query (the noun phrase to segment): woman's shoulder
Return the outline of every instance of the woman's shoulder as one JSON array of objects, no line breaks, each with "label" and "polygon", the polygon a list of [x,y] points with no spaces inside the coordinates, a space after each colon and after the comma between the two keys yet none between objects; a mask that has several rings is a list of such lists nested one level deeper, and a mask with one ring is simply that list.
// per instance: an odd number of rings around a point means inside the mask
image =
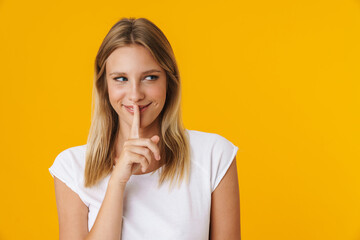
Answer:
[{"label": "woman's shoulder", "polygon": [[86,144],[83,145],[73,146],[65,149],[58,153],[57,158],[66,157],[74,157],[85,154],[86,148]]},{"label": "woman's shoulder", "polygon": [[63,182],[71,189],[80,196],[81,200],[88,206],[89,206],[87,199],[84,194],[81,186],[83,181],[83,175],[85,164],[85,157],[86,145],[78,145],[80,146],[75,146],[67,148],[59,153],[56,157],[51,167],[48,169],[52,177],[56,176],[60,180]]},{"label": "woman's shoulder", "polygon": [[86,144],[84,145],[73,146],[62,150],[60,153],[59,152],[55,158],[54,162],[54,166],[58,166],[62,165],[64,167],[75,169],[83,168],[85,164],[85,160]]},{"label": "woman's shoulder", "polygon": [[223,143],[230,142],[230,141],[221,135],[217,133],[200,131],[196,130],[192,130],[186,129],[187,133],[188,131],[189,138],[191,143],[194,144],[198,143],[202,145],[206,144]]},{"label": "woman's shoulder", "polygon": [[231,164],[238,151],[238,147],[234,145],[231,141],[219,134],[199,131],[193,130],[187,130],[189,134],[191,148],[192,150],[193,158],[192,160],[196,166],[203,170],[210,177],[211,185],[211,191],[213,192],[225,174],[227,170]]},{"label": "woman's shoulder", "polygon": [[232,142],[223,136],[219,134],[215,133],[199,131],[195,130],[187,130],[189,137],[190,148],[191,148],[194,153],[195,154],[206,155],[209,153],[212,155],[220,155],[224,153],[228,153],[232,154],[237,148]]}]

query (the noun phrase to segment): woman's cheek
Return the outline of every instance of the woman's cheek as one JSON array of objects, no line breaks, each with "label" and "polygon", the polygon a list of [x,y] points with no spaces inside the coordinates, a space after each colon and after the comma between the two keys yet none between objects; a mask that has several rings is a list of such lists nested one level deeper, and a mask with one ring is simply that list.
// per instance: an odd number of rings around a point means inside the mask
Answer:
[{"label": "woman's cheek", "polygon": [[123,99],[124,93],[125,92],[118,89],[113,89],[109,91],[109,99],[111,104],[116,111],[118,107],[120,110]]},{"label": "woman's cheek", "polygon": [[151,94],[154,98],[155,100],[156,98],[158,102],[164,101],[163,100],[166,96],[166,86],[157,86],[152,89],[152,94]]}]

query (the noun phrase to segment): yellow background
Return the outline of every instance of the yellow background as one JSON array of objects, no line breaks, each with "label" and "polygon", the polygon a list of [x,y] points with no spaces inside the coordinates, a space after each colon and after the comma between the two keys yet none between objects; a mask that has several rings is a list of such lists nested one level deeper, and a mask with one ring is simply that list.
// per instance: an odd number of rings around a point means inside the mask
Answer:
[{"label": "yellow background", "polygon": [[122,17],[146,17],[159,26],[171,42],[179,65],[183,88],[183,109],[185,126],[189,129],[219,133],[240,148],[237,155],[241,208],[241,231],[243,240],[318,240],[360,240],[360,234],[360,143],[359,113],[360,105],[360,3],[354,0],[232,1],[141,1],[93,1],[19,1],[1,0],[0,5],[0,102],[1,158],[0,239],[58,239],[58,225],[53,180],[48,170],[58,153],[69,147],[85,144],[90,124],[91,96],[94,58],[103,39],[113,24]]}]

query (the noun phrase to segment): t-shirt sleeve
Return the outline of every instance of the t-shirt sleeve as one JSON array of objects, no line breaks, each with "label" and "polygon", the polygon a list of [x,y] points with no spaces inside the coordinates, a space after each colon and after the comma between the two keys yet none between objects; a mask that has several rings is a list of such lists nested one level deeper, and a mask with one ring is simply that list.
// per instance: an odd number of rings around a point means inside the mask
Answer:
[{"label": "t-shirt sleeve", "polygon": [[212,151],[211,182],[212,192],[214,191],[225,175],[238,151],[238,147],[236,146],[231,142],[225,138],[219,135],[216,135],[216,139],[213,146]]},{"label": "t-shirt sleeve", "polygon": [[76,179],[78,179],[76,170],[75,165],[72,158],[69,155],[71,154],[66,154],[66,151],[63,151],[56,157],[53,164],[49,169],[49,171],[52,177],[56,176],[57,178],[63,182],[73,191],[78,194],[80,198],[88,207],[88,203],[81,194],[78,188],[78,185]]}]

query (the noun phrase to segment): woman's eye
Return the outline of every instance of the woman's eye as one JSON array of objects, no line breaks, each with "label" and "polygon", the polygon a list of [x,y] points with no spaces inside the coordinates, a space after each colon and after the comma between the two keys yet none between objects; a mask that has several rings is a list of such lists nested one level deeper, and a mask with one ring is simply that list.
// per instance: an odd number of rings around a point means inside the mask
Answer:
[{"label": "woman's eye", "polygon": [[[123,82],[123,80],[120,79],[125,79],[128,80],[125,77],[116,77],[116,78],[114,78],[116,80],[121,82]],[[124,81],[125,81],[125,80]]]},{"label": "woman's eye", "polygon": [[154,75],[150,75],[145,78],[152,77],[152,79],[147,79],[150,80],[155,80],[159,78],[159,76]]},{"label": "woman's eye", "polygon": [[[117,77],[113,79],[117,81],[119,82],[123,82],[128,81],[126,77]],[[159,78],[159,76],[154,75],[150,75],[145,78],[147,80],[155,80]]]}]

